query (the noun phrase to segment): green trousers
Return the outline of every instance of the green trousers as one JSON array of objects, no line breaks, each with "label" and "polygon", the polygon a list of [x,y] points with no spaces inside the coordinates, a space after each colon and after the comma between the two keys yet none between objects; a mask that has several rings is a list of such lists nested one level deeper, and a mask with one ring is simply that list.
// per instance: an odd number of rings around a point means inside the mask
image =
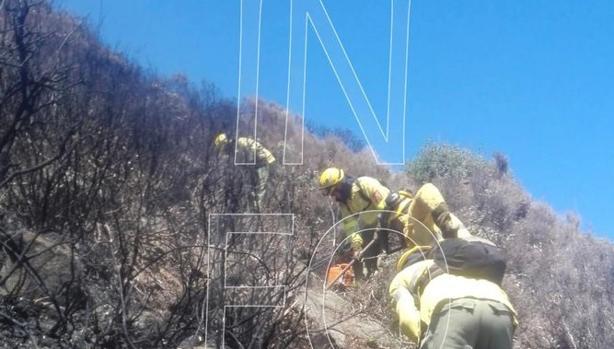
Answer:
[{"label": "green trousers", "polygon": [[263,166],[257,169],[257,176],[258,178],[256,186],[256,196],[259,207],[261,207],[264,202],[265,197],[267,189],[267,185],[270,172],[268,166]]},{"label": "green trousers", "polygon": [[425,349],[512,349],[513,325],[512,313],[504,304],[494,301],[464,298],[444,303],[440,310],[433,314],[430,326],[420,348]]},{"label": "green trousers", "polygon": [[261,166],[257,166],[251,174],[251,188],[249,188],[249,208],[256,211],[260,211],[263,206],[267,192],[267,185],[269,177],[270,171],[269,167],[265,165]]},{"label": "green trousers", "polygon": [[[382,252],[381,239],[377,239],[367,250],[364,250],[362,255],[363,261],[361,262],[357,262],[353,264],[353,269],[356,279],[362,279],[370,277],[377,269],[377,263],[379,254]],[[363,249],[373,240],[375,231],[373,230],[364,230],[360,233],[363,240],[363,243],[362,247]],[[366,267],[366,275],[364,270]]]}]

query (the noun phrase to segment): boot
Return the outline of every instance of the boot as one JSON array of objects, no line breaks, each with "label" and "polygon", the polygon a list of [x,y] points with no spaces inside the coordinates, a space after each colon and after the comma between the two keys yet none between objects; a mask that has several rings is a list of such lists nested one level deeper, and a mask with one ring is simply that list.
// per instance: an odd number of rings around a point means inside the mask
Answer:
[{"label": "boot", "polygon": [[442,232],[443,238],[456,238],[458,233],[459,226],[453,220],[449,211],[448,207],[446,203],[441,203],[432,213],[433,220]]}]

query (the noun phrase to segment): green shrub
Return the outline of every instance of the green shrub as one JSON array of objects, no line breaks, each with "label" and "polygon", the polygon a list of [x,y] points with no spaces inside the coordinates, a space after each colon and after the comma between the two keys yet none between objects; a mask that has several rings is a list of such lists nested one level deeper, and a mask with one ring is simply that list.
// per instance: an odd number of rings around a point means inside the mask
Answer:
[{"label": "green shrub", "polygon": [[487,161],[480,156],[465,149],[452,145],[429,143],[420,152],[415,159],[408,164],[407,169],[408,174],[418,183],[432,182],[435,178],[451,177],[457,179],[465,179],[470,177],[475,173],[480,171],[493,172],[492,168]]}]

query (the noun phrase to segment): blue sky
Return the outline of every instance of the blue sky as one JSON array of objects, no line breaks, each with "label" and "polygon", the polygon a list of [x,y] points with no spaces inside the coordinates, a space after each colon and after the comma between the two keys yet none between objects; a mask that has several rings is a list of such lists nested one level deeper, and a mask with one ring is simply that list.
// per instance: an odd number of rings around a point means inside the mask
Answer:
[{"label": "blue sky", "polygon": [[[600,236],[614,237],[614,232],[608,222],[614,196],[614,143],[611,133],[614,128],[614,40],[614,1],[559,1],[533,0],[502,1],[414,0],[411,5],[407,82],[406,140],[405,153],[407,158],[414,156],[422,144],[430,140],[456,144],[488,156],[497,150],[508,155],[514,175],[536,199],[548,202],[559,212],[575,211],[581,216],[584,228]],[[194,81],[206,80],[214,83],[224,96],[234,98],[238,93],[240,0],[127,1],[57,0],[56,5],[80,16],[86,16],[90,25],[98,26],[103,40],[142,64],[166,75],[181,72]],[[324,4],[373,108],[382,122],[386,112],[390,29],[390,2],[385,0],[323,0]],[[360,130],[315,32],[309,29],[308,36],[305,94],[305,115],[308,120],[334,127],[347,127],[360,134]],[[262,9],[259,96],[286,105],[288,61],[289,1],[265,0]],[[377,148],[395,156],[400,149]],[[393,133],[403,128],[392,124]],[[254,35],[249,27],[244,35]],[[401,50],[392,55],[398,60]],[[396,13],[394,18],[402,19],[402,14]]]}]

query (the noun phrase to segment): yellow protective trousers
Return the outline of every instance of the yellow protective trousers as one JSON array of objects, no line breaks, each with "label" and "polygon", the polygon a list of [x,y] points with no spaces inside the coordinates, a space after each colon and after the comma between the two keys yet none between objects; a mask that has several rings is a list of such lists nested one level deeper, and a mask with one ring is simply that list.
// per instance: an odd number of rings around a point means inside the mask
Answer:
[{"label": "yellow protective trousers", "polygon": [[431,245],[442,238],[440,229],[436,225],[432,216],[432,212],[445,202],[444,198],[436,186],[430,183],[426,183],[417,191],[413,199],[404,199],[398,206],[398,212],[395,217],[391,219],[390,224],[391,228],[403,233],[408,248],[418,245],[425,246]]}]

